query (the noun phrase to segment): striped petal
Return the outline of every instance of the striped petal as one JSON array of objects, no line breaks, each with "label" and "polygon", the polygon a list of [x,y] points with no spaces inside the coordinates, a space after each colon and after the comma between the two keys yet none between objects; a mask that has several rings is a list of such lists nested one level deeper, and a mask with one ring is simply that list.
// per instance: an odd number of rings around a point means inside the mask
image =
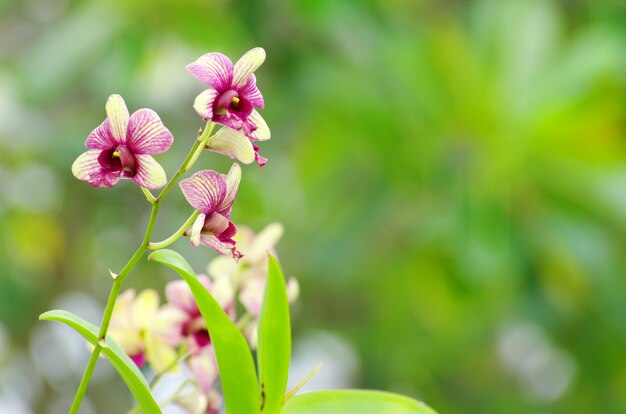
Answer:
[{"label": "striped petal", "polygon": [[129,120],[127,138],[127,144],[134,154],[159,154],[164,152],[169,149],[173,141],[173,137],[171,133],[163,124],[157,113],[150,109],[143,108],[133,113]]},{"label": "striped petal", "polygon": [[200,116],[205,120],[209,120],[213,118],[213,106],[215,101],[219,95],[218,91],[214,89],[207,89],[201,93],[195,98],[193,107]]},{"label": "striped petal", "polygon": [[251,164],[254,160],[254,150],[249,139],[242,133],[226,127],[219,130],[211,141],[207,146],[207,149],[220,153],[234,159],[238,159],[245,164]]},{"label": "striped petal", "polygon": [[78,157],[72,165],[72,172],[75,177],[82,181],[84,181],[95,187],[111,187],[119,181],[120,177],[120,171],[110,171],[103,169],[98,160],[98,158],[102,151],[98,150],[89,150]]},{"label": "striped petal", "polygon": [[114,94],[107,99],[105,107],[108,119],[110,123],[111,136],[119,143],[125,143],[127,130],[129,119],[129,112],[123,99],[120,95]]},{"label": "striped petal", "polygon": [[264,99],[260,91],[256,85],[256,78],[253,73],[248,79],[245,84],[241,89],[239,93],[241,97],[247,100],[255,107],[264,108]]},{"label": "striped petal", "polygon": [[271,139],[271,133],[269,128],[267,124],[261,115],[255,110],[249,116],[247,121],[255,127],[254,131],[250,134],[252,139],[256,141],[265,141]]},{"label": "striped petal", "polygon": [[200,243],[212,249],[218,253],[222,255],[235,254],[234,247],[235,249],[235,241],[220,241],[215,235],[204,233],[202,233],[200,237]]},{"label": "striped petal", "polygon": [[235,64],[233,69],[232,88],[240,88],[244,86],[248,80],[248,79],[262,64],[265,60],[266,56],[265,49],[258,47],[252,49],[244,54]]},{"label": "striped petal", "polygon": [[133,181],[142,187],[153,190],[163,187],[167,181],[165,172],[163,168],[151,155],[145,154],[135,154],[136,166],[136,174],[132,177]]},{"label": "striped petal", "polygon": [[194,174],[189,178],[181,181],[179,185],[186,199],[191,206],[205,214],[209,214],[213,212],[217,206],[221,204],[227,191],[226,183],[222,175],[214,171],[208,170],[204,170]]},{"label": "striped petal", "polygon": [[195,78],[219,91],[223,91],[231,87],[233,72],[233,65],[230,59],[226,56],[220,53],[209,53],[202,56],[192,63],[185,67]]},{"label": "striped petal", "polygon": [[226,189],[224,198],[217,210],[221,214],[223,214],[226,218],[230,217],[230,212],[236,196],[241,179],[241,168],[238,163],[234,163],[226,176],[223,175],[226,185]]},{"label": "striped petal", "polygon": [[115,148],[118,144],[118,143],[113,136],[110,127],[110,123],[108,119],[106,119],[102,124],[92,131],[85,142],[85,147],[92,149],[96,149],[105,150]]}]

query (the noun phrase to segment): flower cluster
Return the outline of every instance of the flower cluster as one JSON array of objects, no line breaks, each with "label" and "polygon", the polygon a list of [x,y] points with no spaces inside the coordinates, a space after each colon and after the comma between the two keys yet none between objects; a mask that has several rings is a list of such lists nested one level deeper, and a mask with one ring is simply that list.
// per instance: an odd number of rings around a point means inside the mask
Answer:
[{"label": "flower cluster", "polygon": [[[176,403],[189,409],[189,405],[202,406],[198,412],[205,413],[209,410],[218,410],[221,403],[221,397],[214,387],[218,377],[218,369],[210,335],[189,287],[183,280],[177,280],[167,284],[165,291],[166,303],[159,307],[158,294],[152,290],[146,290],[137,295],[132,289],[123,293],[116,304],[112,318],[110,334],[138,366],[142,367],[147,363],[157,375],[173,372],[182,364],[198,386],[193,393],[174,399]],[[252,348],[256,348],[256,329],[267,273],[267,250],[274,253],[274,246],[283,233],[282,226],[273,222],[257,235],[247,227],[242,226],[237,236],[237,243],[244,256],[238,264],[224,256],[214,259],[208,266],[208,275],[201,275],[197,278],[211,294],[233,321],[237,321]],[[298,295],[298,283],[291,277],[287,286],[289,301],[295,300]]]},{"label": "flower cluster", "polygon": [[[267,251],[277,258],[274,247],[283,234],[283,226],[278,223],[272,223],[256,235],[249,227],[242,226],[236,236],[238,248],[243,252],[244,256],[238,265],[222,256],[212,260],[207,269],[208,274],[219,283],[228,284],[237,297],[249,317],[245,324],[242,324],[242,328],[252,348],[256,348],[258,319],[260,313],[264,290],[267,277],[268,260]],[[291,303],[299,296],[299,286],[296,279],[292,277],[287,282],[287,296]]]},{"label": "flower cluster", "polygon": [[[265,60],[265,51],[261,48],[254,48],[242,56],[234,65],[229,58],[220,53],[208,53],[187,66],[187,70],[196,78],[210,87],[198,95],[193,106],[200,116],[208,122],[206,131],[213,131],[212,123],[224,126],[213,135],[202,135],[200,150],[205,148],[223,154],[247,164],[255,160],[260,167],[268,161],[258,153],[259,149],[253,142],[270,139],[270,129],[256,109],[265,107],[263,97],[257,87],[254,73]],[[167,151],[173,143],[173,136],[153,110],[144,108],[130,114],[121,95],[110,95],[105,106],[107,119],[89,135],[84,145],[89,149],[76,159],[71,169],[75,177],[96,187],[113,187],[121,178],[130,179],[145,189],[154,190],[166,186],[167,182],[165,171],[152,156]],[[229,219],[241,176],[241,168],[236,163],[226,176],[212,170],[202,170],[179,184],[189,204],[200,212],[196,220],[187,232],[193,246],[206,245],[221,254],[231,254],[235,261],[242,257],[233,238],[237,231],[236,225]]]}]

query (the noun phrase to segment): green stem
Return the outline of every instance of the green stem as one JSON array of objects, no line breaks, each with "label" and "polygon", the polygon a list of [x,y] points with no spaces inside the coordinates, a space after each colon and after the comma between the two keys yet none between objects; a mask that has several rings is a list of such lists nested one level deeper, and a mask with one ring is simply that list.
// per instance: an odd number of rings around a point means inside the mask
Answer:
[{"label": "green stem", "polygon": [[155,204],[156,200],[156,199],[149,190],[143,187],[141,187],[141,189],[145,196],[147,200],[150,204]]},{"label": "green stem", "polygon": [[[144,254],[147,249],[147,244],[143,242],[120,273],[114,280],[113,284],[106,307],[102,323],[99,334],[99,342],[95,347],[90,358],[86,369],[80,383],[75,397],[69,412],[71,414],[76,414],[79,408],[98,360],[106,335],[111,318],[114,306],[123,281],[130,271]],[[156,216],[154,213],[156,205],[154,206],[147,232],[148,238],[152,230]]]},{"label": "green stem", "polygon": [[68,414],[76,414],[80,407],[96,365],[106,337],[114,307],[123,282],[126,277],[148,249],[159,209],[162,202],[166,195],[177,181],[196,161],[200,153],[204,148],[214,127],[213,123],[209,122],[203,133],[198,137],[180,168],[169,181],[158,196],[155,199],[151,194],[144,193],[148,199],[153,205],[150,217],[142,243],[119,274],[115,279],[107,302],[99,334],[99,343],[95,346],[78,388],[69,412]]},{"label": "green stem", "polygon": [[187,167],[182,171],[184,172],[188,171],[191,167],[196,161],[201,153],[206,148],[207,144],[211,138],[211,134],[215,126],[216,125],[210,121],[207,125],[204,131],[200,133],[196,142],[197,146],[195,152],[190,153],[191,157],[189,158]]},{"label": "green stem", "polygon": [[196,210],[176,232],[166,239],[160,242],[150,242],[148,245],[148,249],[153,250],[157,250],[162,249],[168,246],[174,242],[183,235],[186,230],[192,225],[197,218],[201,212]]}]

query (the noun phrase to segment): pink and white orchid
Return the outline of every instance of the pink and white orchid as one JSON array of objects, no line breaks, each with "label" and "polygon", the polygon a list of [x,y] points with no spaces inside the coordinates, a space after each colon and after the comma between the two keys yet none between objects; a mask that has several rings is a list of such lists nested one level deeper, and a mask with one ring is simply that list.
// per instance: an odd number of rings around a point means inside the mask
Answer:
[{"label": "pink and white orchid", "polygon": [[84,145],[90,149],[78,157],[72,166],[72,171],[75,177],[95,187],[110,187],[114,185],[122,178],[129,178],[139,185],[149,189],[158,189],[166,184],[166,177],[165,172],[161,166],[152,156],[167,151],[173,142],[173,136],[153,110],[144,108],[136,111],[130,116],[123,98],[119,95],[114,94],[109,97],[105,106],[107,117],[101,125],[91,132]]},{"label": "pink and white orchid", "polygon": [[206,245],[222,255],[230,253],[236,261],[243,256],[236,248],[236,243],[233,239],[237,231],[235,224],[230,219],[231,211],[237,192],[241,177],[241,167],[237,164],[233,164],[227,176],[210,170],[204,170],[196,173],[189,178],[181,181],[180,186],[185,197],[192,207],[200,211],[200,214],[188,232],[193,246]]},{"label": "pink and white orchid", "polygon": [[[264,49],[257,47],[245,53],[234,65],[228,57],[220,53],[209,53],[202,56],[187,66],[187,70],[196,78],[211,87],[197,96],[194,102],[194,109],[205,120],[210,120],[240,132],[231,138],[240,142],[238,146],[252,149],[255,161],[262,167],[267,160],[259,155],[257,146],[252,146],[252,142],[270,139],[270,131],[266,123],[255,108],[264,108],[264,99],[256,84],[255,70],[259,68],[264,61],[266,56]],[[237,154],[227,153],[227,155],[237,158],[244,162]],[[208,148],[220,152],[224,152],[209,145]],[[249,141],[246,146],[244,142],[246,137]]]},{"label": "pink and white orchid", "polygon": [[[256,330],[262,303],[267,276],[268,266],[268,252],[276,257],[275,246],[284,232],[283,226],[279,223],[271,223],[257,234],[249,227],[241,226],[235,238],[238,248],[244,255],[240,262],[236,263],[224,257],[215,257],[208,266],[208,273],[216,283],[229,283],[238,296],[239,300],[252,319],[244,326],[244,332],[251,347],[255,349],[257,340]],[[299,284],[295,278],[289,277],[286,286],[289,303],[295,302],[299,294]]]},{"label": "pink and white orchid", "polygon": [[[190,355],[186,362],[192,375],[205,395],[209,393],[218,376],[218,371],[215,356],[207,326],[198,308],[189,286],[183,280],[177,280],[168,283],[166,287],[166,296],[168,304],[159,311],[160,318],[167,320],[177,320],[176,324],[172,325],[166,340],[171,346],[177,346],[185,343]],[[227,314],[234,318],[234,292],[228,284],[212,282],[206,275],[200,275],[197,280],[210,292]]]},{"label": "pink and white orchid", "polygon": [[181,319],[180,315],[161,315],[159,311],[159,297],[156,291],[150,289],[142,291],[138,296],[132,288],[119,296],[112,313],[109,334],[140,368],[147,362],[156,373],[162,372],[176,360],[176,353],[173,346],[171,346],[163,333],[168,332],[175,328]]}]

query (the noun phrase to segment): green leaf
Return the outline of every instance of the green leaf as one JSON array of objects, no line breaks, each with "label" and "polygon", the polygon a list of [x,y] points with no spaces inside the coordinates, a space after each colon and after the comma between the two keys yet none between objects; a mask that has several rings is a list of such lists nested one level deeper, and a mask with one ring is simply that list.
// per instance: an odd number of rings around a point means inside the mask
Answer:
[{"label": "green leaf", "polygon": [[251,352],[245,339],[240,331],[207,290],[198,280],[192,268],[180,254],[172,250],[164,249],[153,252],[147,259],[167,265],[176,271],[186,282],[189,286],[207,326],[215,351],[219,369],[222,387],[225,399],[226,410],[227,414],[251,414],[260,412],[260,392],[254,364]]},{"label": "green leaf", "polygon": [[277,260],[273,256],[269,255],[268,276],[265,288],[263,304],[259,318],[257,359],[262,392],[264,396],[262,412],[269,414],[279,413],[284,402],[287,385],[291,348],[291,340],[289,307],[283,275]]},{"label": "green leaf", "polygon": [[[110,338],[106,338],[105,346],[102,347],[102,353],[111,363],[126,383],[129,389],[136,399],[143,413],[150,414],[160,414],[161,410],[151,394],[149,385],[143,375],[139,370],[136,365],[124,351]],[[98,342],[98,328],[69,312],[61,310],[52,310],[40,315],[39,320],[52,320],[64,323],[71,327],[93,345],[96,346]]]},{"label": "green leaf", "polygon": [[282,414],[382,414],[437,414],[433,409],[418,401],[401,395],[378,391],[358,390],[338,390],[334,391],[318,391],[297,395],[285,403]]}]

